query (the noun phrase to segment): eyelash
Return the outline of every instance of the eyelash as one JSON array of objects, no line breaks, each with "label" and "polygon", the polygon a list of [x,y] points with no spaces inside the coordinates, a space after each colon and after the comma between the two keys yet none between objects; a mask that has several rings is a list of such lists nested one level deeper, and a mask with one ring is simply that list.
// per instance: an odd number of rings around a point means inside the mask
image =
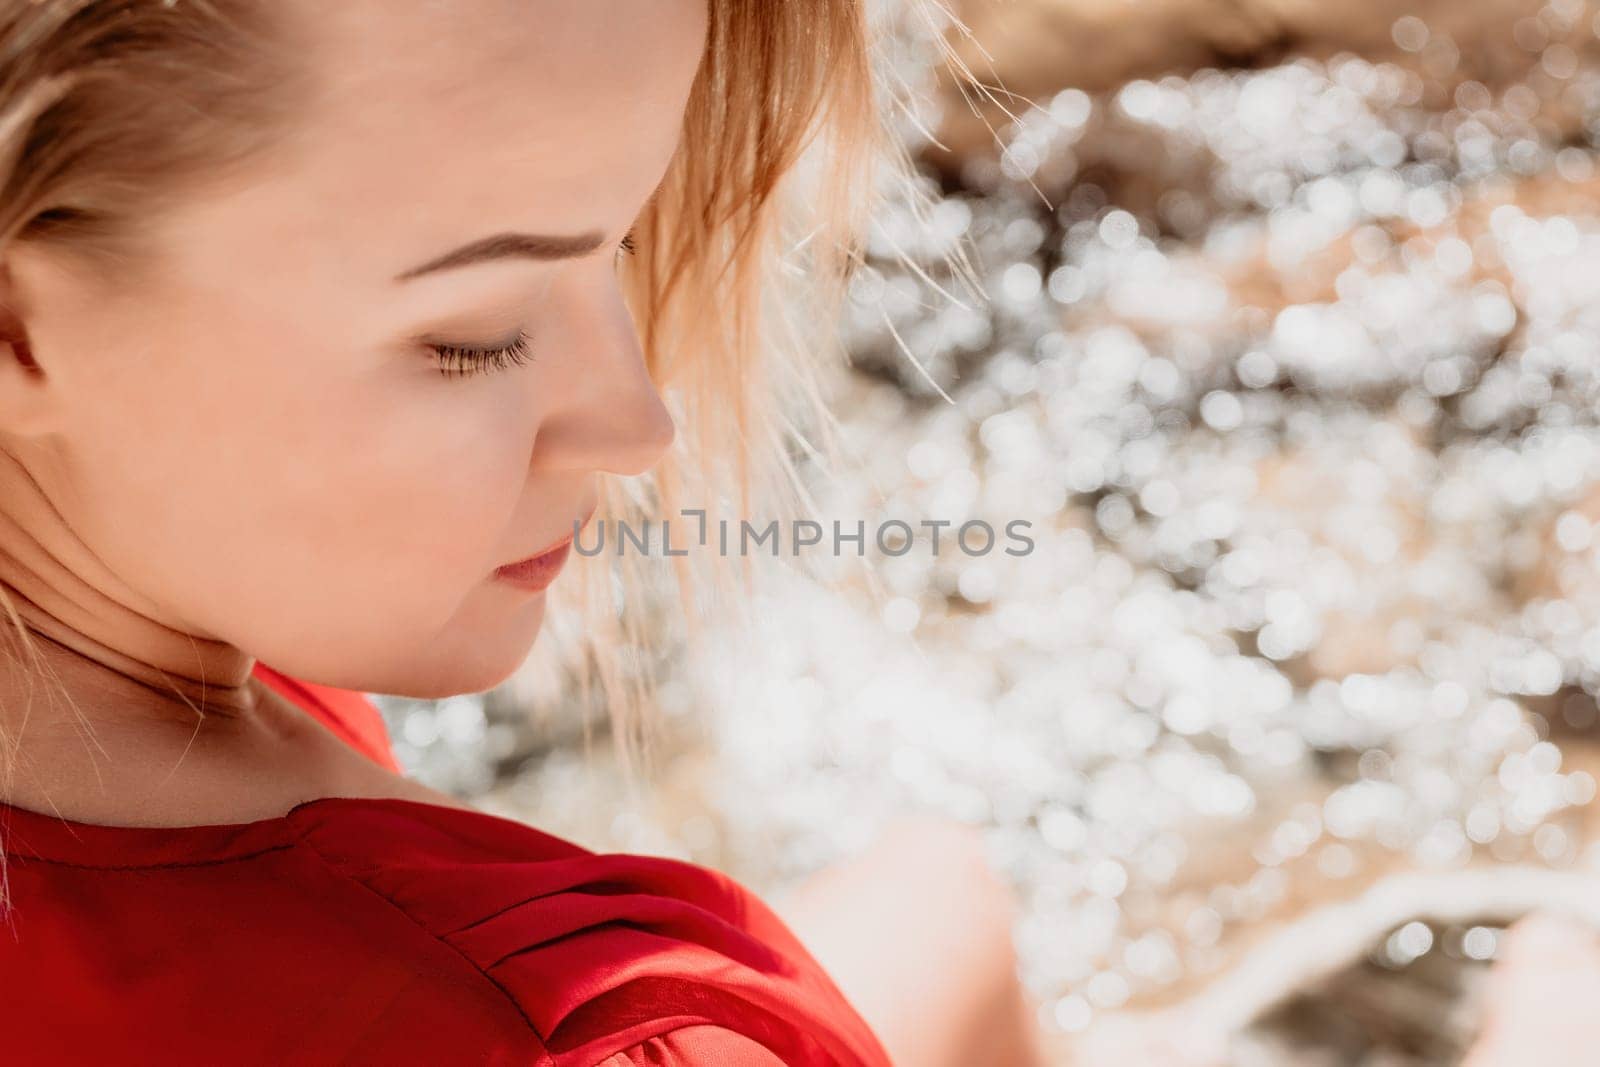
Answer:
[{"label": "eyelash", "polygon": [[[526,332],[519,331],[518,336],[511,344],[487,349],[453,345],[437,344],[431,346],[439,359],[441,373],[448,377],[456,378],[505,369],[533,361],[531,338]],[[637,246],[631,230],[620,242],[617,258],[637,253]]]},{"label": "eyelash", "polygon": [[438,357],[441,371],[446,377],[464,377],[486,372],[507,369],[512,366],[529,362],[534,358],[530,345],[531,339],[527,333],[519,332],[515,341],[508,345],[485,349],[439,344],[431,346]]}]

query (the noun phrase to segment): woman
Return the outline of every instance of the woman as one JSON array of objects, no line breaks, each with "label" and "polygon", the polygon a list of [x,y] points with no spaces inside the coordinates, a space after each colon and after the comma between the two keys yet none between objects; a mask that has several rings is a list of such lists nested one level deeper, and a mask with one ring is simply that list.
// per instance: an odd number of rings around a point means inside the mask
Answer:
[{"label": "woman", "polygon": [[[781,451],[773,399],[802,365],[763,361],[779,328],[762,318],[771,264],[803,246],[825,302],[844,276],[875,119],[863,14],[854,0],[432,0],[0,0],[0,577],[10,622],[0,683],[7,933],[0,935],[0,1039],[10,1062],[712,1064],[1022,1063],[1025,1009],[1008,974],[1003,899],[960,834],[909,839],[953,847],[914,870],[927,902],[964,910],[918,930],[934,951],[884,942],[865,953],[848,920],[863,869],[881,897],[900,875],[857,865],[788,907],[837,966],[825,970],[774,912],[725,875],[666,859],[599,854],[470,808],[398,775],[363,691],[433,697],[493,688],[521,663],[539,631],[563,543],[595,515],[616,512],[621,479],[661,467],[665,495],[708,489],[731,463],[746,489]],[[820,171],[793,166],[816,129],[832,139]],[[684,405],[685,462],[661,383]],[[798,206],[806,243],[779,221]]]}]

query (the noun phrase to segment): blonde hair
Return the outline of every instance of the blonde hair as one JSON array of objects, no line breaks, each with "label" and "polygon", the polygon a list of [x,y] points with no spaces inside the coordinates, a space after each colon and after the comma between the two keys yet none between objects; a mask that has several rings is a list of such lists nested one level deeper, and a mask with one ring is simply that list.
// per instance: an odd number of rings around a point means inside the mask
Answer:
[{"label": "blonde hair", "polygon": [[[681,145],[659,190],[636,222],[637,253],[619,269],[647,364],[679,423],[678,442],[650,478],[611,484],[598,518],[631,522],[693,508],[781,519],[805,498],[793,453],[836,454],[823,397],[824,373],[844,355],[835,325],[885,167],[908,176],[909,166],[889,131],[865,0],[710,0],[706,49],[684,118]],[[0,248],[14,241],[45,242],[114,276],[139,265],[141,222],[260,155],[294,120],[301,83],[263,0],[0,0]],[[597,677],[621,761],[629,770],[650,739],[647,674],[626,663],[649,644],[650,621],[636,603],[643,580],[637,561],[601,565],[599,556],[576,569],[583,579],[553,593],[551,633],[588,696]],[[678,598],[691,640],[710,597],[736,611],[753,572],[709,551],[673,557]],[[0,605],[20,628],[14,607],[0,589]]]}]

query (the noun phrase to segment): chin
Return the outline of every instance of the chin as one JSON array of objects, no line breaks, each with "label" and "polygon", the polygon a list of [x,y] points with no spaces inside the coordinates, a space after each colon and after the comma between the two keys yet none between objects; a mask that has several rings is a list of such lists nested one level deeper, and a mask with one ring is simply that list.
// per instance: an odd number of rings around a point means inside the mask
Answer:
[{"label": "chin", "polygon": [[415,699],[438,700],[465,694],[481,693],[495,688],[510,678],[521,664],[522,657],[502,663],[485,660],[470,665],[470,669],[463,669],[458,663],[450,668],[422,673],[413,671],[402,675],[389,675],[378,684],[360,687],[365,691]]}]

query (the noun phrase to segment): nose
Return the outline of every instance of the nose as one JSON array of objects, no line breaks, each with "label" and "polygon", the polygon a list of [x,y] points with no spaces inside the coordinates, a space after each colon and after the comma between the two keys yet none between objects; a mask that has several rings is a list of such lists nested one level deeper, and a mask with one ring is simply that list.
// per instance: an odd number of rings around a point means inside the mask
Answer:
[{"label": "nose", "polygon": [[633,321],[614,276],[599,280],[577,279],[551,303],[560,308],[561,325],[553,330],[549,376],[534,375],[541,387],[553,390],[535,440],[533,464],[546,469],[604,471],[626,476],[639,475],[653,468],[675,442],[675,422],[650,374]]}]

